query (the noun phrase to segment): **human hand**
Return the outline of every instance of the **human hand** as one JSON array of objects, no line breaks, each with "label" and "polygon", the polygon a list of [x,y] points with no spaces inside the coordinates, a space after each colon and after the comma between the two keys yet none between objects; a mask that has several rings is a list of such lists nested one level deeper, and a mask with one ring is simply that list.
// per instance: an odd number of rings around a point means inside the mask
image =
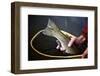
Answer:
[{"label": "human hand", "polygon": [[[61,44],[59,40],[56,40],[57,44],[58,44],[56,48],[56,49],[60,49],[61,51],[65,51],[65,49]],[[69,46],[70,48],[76,39],[76,37],[72,37],[68,44],[68,48]]]},{"label": "human hand", "polygon": [[83,35],[78,36],[80,37],[72,37],[68,44],[68,47],[71,47],[73,44],[74,43],[78,45],[82,44],[86,39]]},{"label": "human hand", "polygon": [[[71,37],[69,43],[68,42],[68,47],[71,47],[73,44],[74,43],[79,45],[85,41],[85,39],[83,35],[78,36],[80,37]],[[56,48],[56,49],[60,49],[61,51],[65,51],[65,48],[63,48],[59,40],[56,40],[57,44],[58,44]]]},{"label": "human hand", "polygon": [[76,37],[72,37],[68,44],[68,47],[71,47],[76,40],[77,38]]},{"label": "human hand", "polygon": [[59,40],[56,40],[57,44],[57,45],[56,49],[60,49],[62,51],[66,50],[62,47],[62,46]]}]

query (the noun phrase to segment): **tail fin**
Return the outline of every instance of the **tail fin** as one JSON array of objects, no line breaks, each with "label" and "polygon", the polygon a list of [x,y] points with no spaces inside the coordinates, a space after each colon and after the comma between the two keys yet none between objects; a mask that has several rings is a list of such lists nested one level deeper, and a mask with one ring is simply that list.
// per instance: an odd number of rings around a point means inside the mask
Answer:
[{"label": "tail fin", "polygon": [[60,32],[60,30],[53,21],[49,19],[48,22],[47,26],[42,33],[45,35],[52,36],[53,36],[58,33]]},{"label": "tail fin", "polygon": [[47,27],[57,31],[58,30],[59,31],[60,30],[54,22],[50,19],[48,21]]}]

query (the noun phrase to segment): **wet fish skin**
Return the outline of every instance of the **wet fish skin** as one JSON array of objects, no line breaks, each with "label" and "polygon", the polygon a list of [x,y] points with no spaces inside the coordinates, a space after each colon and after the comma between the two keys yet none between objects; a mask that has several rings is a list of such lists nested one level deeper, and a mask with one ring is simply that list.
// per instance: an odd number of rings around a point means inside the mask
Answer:
[{"label": "wet fish skin", "polygon": [[54,22],[49,19],[48,22],[47,26],[42,33],[45,35],[49,36],[54,37],[59,41],[63,49],[65,49],[65,52],[71,54],[78,54],[80,51],[73,45],[72,47],[68,47],[68,44],[70,40],[70,37],[69,36],[62,33],[61,31]]}]

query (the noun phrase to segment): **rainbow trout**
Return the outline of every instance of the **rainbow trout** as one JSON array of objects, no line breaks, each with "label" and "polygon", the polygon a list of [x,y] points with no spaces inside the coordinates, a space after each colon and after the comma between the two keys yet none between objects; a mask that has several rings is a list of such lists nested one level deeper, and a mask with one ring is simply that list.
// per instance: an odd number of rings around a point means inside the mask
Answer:
[{"label": "rainbow trout", "polygon": [[62,33],[61,31],[54,22],[49,19],[48,22],[47,26],[42,33],[45,35],[49,36],[54,37],[59,41],[61,45],[65,50],[66,53],[71,54],[79,54],[80,52],[78,48],[77,49],[75,45],[74,45],[70,47],[68,47],[68,44],[70,40],[70,37],[69,36]]}]

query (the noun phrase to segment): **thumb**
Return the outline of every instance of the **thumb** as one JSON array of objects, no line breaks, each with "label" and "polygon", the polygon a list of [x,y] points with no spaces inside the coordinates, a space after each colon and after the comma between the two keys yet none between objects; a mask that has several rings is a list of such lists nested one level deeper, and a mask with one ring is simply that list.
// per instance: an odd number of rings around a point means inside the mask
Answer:
[{"label": "thumb", "polygon": [[68,47],[71,47],[74,42],[76,39],[77,38],[71,38],[71,39],[68,44]]}]

